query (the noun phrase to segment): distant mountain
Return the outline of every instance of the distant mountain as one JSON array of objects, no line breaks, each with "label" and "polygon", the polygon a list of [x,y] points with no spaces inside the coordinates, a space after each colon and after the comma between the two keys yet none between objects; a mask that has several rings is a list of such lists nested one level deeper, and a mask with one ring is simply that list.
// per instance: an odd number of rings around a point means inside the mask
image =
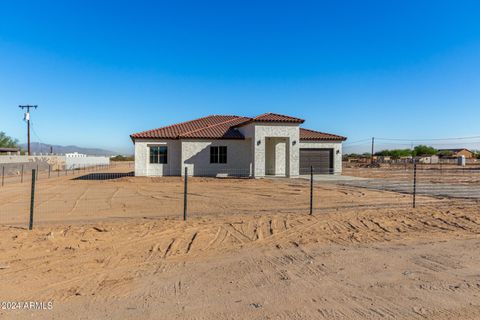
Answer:
[{"label": "distant mountain", "polygon": [[[118,155],[118,153],[113,151],[96,148],[86,148],[70,145],[72,146],[48,145],[43,143],[35,142],[31,142],[31,153],[50,153],[50,150],[53,149],[53,153],[57,154],[61,154],[77,152],[82,154],[93,155],[105,155],[107,156]],[[27,150],[27,144],[20,144],[21,150]]]}]

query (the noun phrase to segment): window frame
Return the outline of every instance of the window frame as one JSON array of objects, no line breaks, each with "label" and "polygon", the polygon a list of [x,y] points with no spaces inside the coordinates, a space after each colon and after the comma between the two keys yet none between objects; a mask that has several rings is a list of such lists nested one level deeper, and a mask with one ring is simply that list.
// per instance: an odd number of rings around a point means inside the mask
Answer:
[{"label": "window frame", "polygon": [[[149,150],[149,164],[168,164],[168,146],[164,145],[150,145],[148,146]],[[159,150],[155,153],[152,153],[154,148],[155,149]]]},{"label": "window frame", "polygon": [[210,146],[210,164],[227,164],[228,162],[228,150],[227,146]]}]

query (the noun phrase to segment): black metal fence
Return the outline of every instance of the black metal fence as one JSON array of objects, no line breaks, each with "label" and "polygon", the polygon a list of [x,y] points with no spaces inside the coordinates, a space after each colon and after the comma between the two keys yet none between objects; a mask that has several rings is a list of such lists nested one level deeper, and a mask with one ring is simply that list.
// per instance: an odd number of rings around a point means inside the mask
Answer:
[{"label": "black metal fence", "polygon": [[7,184],[12,184],[30,182],[30,175],[32,170],[36,170],[36,179],[48,179],[56,177],[81,175],[89,172],[93,172],[111,169],[111,168],[128,166],[133,171],[133,162],[118,163],[112,162],[110,164],[100,165],[73,165],[68,167],[64,164],[52,164],[42,161],[37,162],[13,163],[8,163],[0,164],[0,186],[4,186]]}]

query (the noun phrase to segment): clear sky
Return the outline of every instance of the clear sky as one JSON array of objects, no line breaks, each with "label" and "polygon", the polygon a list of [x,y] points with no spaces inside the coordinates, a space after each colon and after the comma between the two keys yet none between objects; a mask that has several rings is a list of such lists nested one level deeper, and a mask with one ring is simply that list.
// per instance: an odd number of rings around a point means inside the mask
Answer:
[{"label": "clear sky", "polygon": [[[480,1],[244,1],[18,1],[0,1],[0,130],[25,142],[26,132],[18,104],[39,104],[39,109],[32,112],[32,123],[35,130],[32,140],[46,143],[104,148],[126,152],[132,149],[129,134],[211,114],[231,114],[253,116],[266,112],[281,113],[306,118],[305,127],[349,136],[349,143],[372,137],[415,139],[480,136]],[[468,147],[480,149],[479,139],[468,141]],[[352,144],[367,147],[369,143]]]}]

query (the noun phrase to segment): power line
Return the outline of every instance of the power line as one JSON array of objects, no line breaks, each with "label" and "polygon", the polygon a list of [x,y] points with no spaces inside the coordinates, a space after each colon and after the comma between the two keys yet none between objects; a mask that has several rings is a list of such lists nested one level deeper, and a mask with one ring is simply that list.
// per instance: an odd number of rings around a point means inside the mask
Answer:
[{"label": "power line", "polygon": [[[33,133],[42,145],[44,145],[45,144],[39,136],[35,130],[35,126],[33,125],[36,124],[32,122],[31,125],[31,129]],[[40,152],[43,152],[41,149]]]},{"label": "power line", "polygon": [[370,138],[365,138],[367,139],[357,140],[359,141],[348,142],[343,144],[344,146],[347,145],[357,144],[357,143],[369,141],[372,139]]},{"label": "power line", "polygon": [[[463,140],[480,139],[480,136],[469,136],[471,137],[443,138],[420,139],[397,138],[377,138],[376,136],[375,140],[388,141],[394,141],[407,142],[405,143],[396,143],[399,145],[411,145],[411,143],[416,142],[440,141],[448,141]],[[357,146],[370,145],[371,139],[372,138],[366,138],[364,139],[358,140],[351,142],[347,142],[343,144],[345,147],[352,146]],[[469,143],[467,142],[462,142],[465,143]]]},{"label": "power line", "polygon": [[476,139],[480,138],[480,136],[469,136],[471,137],[467,137],[447,138],[443,138],[423,139],[410,139],[390,138],[375,138],[379,140],[392,141],[409,141],[414,142],[433,141],[437,141],[456,140],[463,140]]}]

